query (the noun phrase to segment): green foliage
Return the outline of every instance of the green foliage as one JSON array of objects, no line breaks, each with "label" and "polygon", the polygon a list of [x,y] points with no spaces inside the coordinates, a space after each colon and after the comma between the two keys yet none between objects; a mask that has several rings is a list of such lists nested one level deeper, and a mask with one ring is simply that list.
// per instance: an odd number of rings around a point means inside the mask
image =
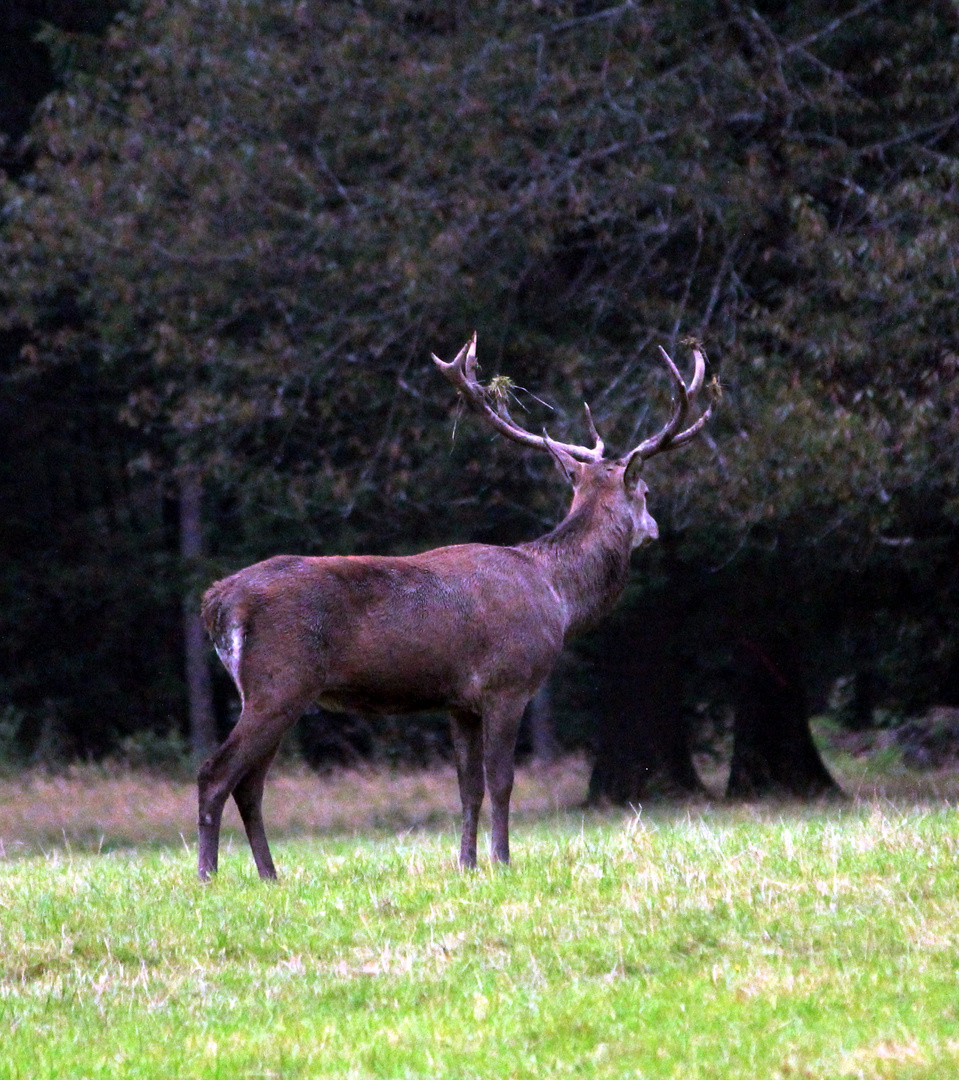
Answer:
[{"label": "green foliage", "polygon": [[[35,169],[3,188],[1,323],[9,342],[2,374],[11,399],[52,393],[52,372],[82,372],[123,430],[106,473],[126,467],[162,500],[186,464],[200,465],[208,487],[212,573],[283,549],[401,551],[451,539],[524,539],[555,518],[559,492],[546,459],[526,464],[465,421],[448,442],[456,405],[427,357],[450,353],[477,327],[484,380],[504,369],[534,428],[570,437],[586,399],[609,446],[625,450],[661,420],[669,385],[652,348],[692,334],[705,342],[725,393],[704,442],[649,467],[655,514],[680,566],[725,566],[746,575],[776,549],[823,609],[867,569],[876,603],[900,611],[903,581],[917,597],[916,636],[946,638],[927,692],[939,692],[957,655],[959,480],[959,345],[955,322],[959,85],[956,6],[948,2],[707,5],[701,3],[464,5],[296,0],[160,0],[122,14],[106,37],[71,52],[69,37],[45,36],[65,65],[63,89],[45,100],[31,132]],[[121,552],[140,545],[118,590],[119,626],[144,621],[131,592],[149,565],[161,564],[151,585],[173,625],[181,586],[167,540],[140,536],[132,514],[112,531]],[[148,712],[158,731],[169,727],[168,693],[178,681],[172,645]],[[138,497],[129,492],[97,503],[125,513]],[[942,615],[931,631],[920,610],[932,597]],[[40,615],[8,620],[42,638]],[[786,562],[775,562],[764,582],[783,581]],[[11,650],[16,668],[30,655],[27,645]],[[53,581],[69,560],[51,553]]]},{"label": "green foliage", "polygon": [[[27,189],[8,192],[8,254],[17,319],[37,329],[72,295],[79,319],[39,345],[52,359],[88,341],[127,392],[127,422],[166,442],[165,463],[199,457],[212,474],[256,485],[272,468],[313,508],[325,500],[378,516],[427,491],[436,436],[424,431],[429,453],[411,457],[425,399],[444,400],[445,389],[426,370],[426,345],[454,342],[478,324],[482,350],[570,410],[585,395],[624,446],[650,385],[636,364],[637,346],[687,328],[715,341],[729,390],[726,427],[749,436],[722,443],[734,487],[703,503],[713,518],[737,531],[759,520],[859,505],[876,531],[895,513],[879,506],[880,490],[907,488],[951,434],[941,424],[954,415],[955,342],[949,335],[955,205],[950,50],[935,44],[951,24],[947,4],[842,20],[833,31],[814,8],[776,25],[738,11],[701,26],[702,11],[664,4],[576,17],[562,6],[539,5],[503,15],[484,7],[444,18],[391,5],[237,3],[218,7],[170,1],[119,21],[94,64],[75,72],[68,90],[47,102],[34,133],[40,157]],[[811,483],[805,460],[830,461]],[[850,510],[853,535],[866,525]]]},{"label": "green foliage", "polygon": [[447,854],[448,838],[285,844],[286,879],[271,888],[251,878],[232,856],[221,881],[198,887],[186,853],[30,858],[8,864],[0,882],[5,931],[0,943],[4,1021],[3,1077],[226,1075],[393,1077],[477,1076],[694,1077],[820,1076],[927,1077],[950,1075],[958,1064],[954,961],[959,923],[953,873],[959,842],[953,811],[895,808],[767,816],[735,814],[614,819],[523,830],[523,862],[508,872],[456,873]]},{"label": "green foliage", "polygon": [[145,772],[154,772],[175,776],[191,776],[194,770],[188,741],[175,729],[160,735],[150,729],[138,731],[121,739],[117,747],[117,757],[122,766]]}]

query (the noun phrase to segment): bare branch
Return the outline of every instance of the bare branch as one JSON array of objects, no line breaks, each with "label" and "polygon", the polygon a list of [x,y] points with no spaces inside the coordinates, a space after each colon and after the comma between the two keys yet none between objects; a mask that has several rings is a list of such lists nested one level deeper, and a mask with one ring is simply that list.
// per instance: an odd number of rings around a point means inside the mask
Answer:
[{"label": "bare branch", "polygon": [[786,46],[784,50],[786,54],[800,50],[806,50],[811,45],[823,37],[831,34],[846,21],[855,18],[871,9],[880,5],[885,0],[864,0],[860,4],[838,16],[815,32],[797,41]]}]

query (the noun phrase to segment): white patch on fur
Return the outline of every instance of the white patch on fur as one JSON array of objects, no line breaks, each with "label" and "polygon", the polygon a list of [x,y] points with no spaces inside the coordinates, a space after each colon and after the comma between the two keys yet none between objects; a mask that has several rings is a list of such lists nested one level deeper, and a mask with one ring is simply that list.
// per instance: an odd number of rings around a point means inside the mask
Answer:
[{"label": "white patch on fur", "polygon": [[228,636],[215,643],[215,649],[221,661],[233,680],[239,692],[242,706],[244,694],[240,681],[240,668],[242,655],[243,637],[243,629],[239,626],[233,626],[229,632]]}]

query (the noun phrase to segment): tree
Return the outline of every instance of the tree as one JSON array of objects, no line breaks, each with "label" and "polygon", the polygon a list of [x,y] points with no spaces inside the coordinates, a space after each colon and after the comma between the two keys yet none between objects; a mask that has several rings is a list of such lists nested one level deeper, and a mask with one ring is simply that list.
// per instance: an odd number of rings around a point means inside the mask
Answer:
[{"label": "tree", "polygon": [[798,664],[794,640],[767,632],[762,643],[744,636],[736,642],[738,675],[734,701],[736,713],[735,735],[726,793],[729,798],[750,799],[768,795],[806,798],[838,793],[839,788],[825,767],[809,736],[808,721],[810,707],[804,679]]},{"label": "tree", "polygon": [[[4,325],[19,345],[4,377],[39,393],[51,375],[83,364],[124,422],[123,455],[139,480],[170,501],[186,468],[201,475],[209,517],[203,526],[212,571],[284,549],[403,551],[451,539],[518,540],[554,518],[561,491],[543,467],[498,450],[464,424],[449,450],[450,410],[427,360],[477,327],[487,376],[503,365],[552,404],[552,413],[517,388],[532,417],[562,434],[588,399],[609,445],[623,445],[666,404],[667,384],[642,356],[691,332],[705,341],[725,389],[709,455],[691,450],[652,473],[664,546],[678,569],[724,568],[724,581],[744,580],[755,552],[781,550],[780,577],[800,554],[808,594],[825,609],[840,570],[851,611],[863,568],[889,585],[873,598],[895,622],[902,573],[926,596],[956,596],[956,339],[951,271],[956,229],[956,13],[948,2],[719,5],[546,3],[521,7],[265,2],[212,5],[164,0],[120,19],[102,45],[74,54],[61,92],[46,100],[31,133],[35,168],[4,188]],[[944,641],[926,684],[946,687],[959,642],[954,616],[935,605]],[[168,534],[158,549],[169,568],[166,608],[178,626],[183,573]],[[725,596],[705,590],[706,624],[721,625]],[[929,636],[929,619],[917,613],[916,641]],[[897,651],[901,673],[922,651]],[[690,610],[664,606],[667,625]]]},{"label": "tree", "polygon": [[636,806],[651,798],[684,797],[702,794],[705,790],[693,764],[691,751],[693,734],[683,698],[685,689],[681,657],[683,626],[675,606],[634,607],[629,620],[620,620],[603,636],[601,693],[602,709],[588,796],[589,802]]}]

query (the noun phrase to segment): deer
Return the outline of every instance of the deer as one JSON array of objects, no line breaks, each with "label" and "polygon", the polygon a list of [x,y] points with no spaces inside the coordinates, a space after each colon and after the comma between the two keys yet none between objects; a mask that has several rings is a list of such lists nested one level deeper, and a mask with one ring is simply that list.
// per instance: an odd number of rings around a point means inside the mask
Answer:
[{"label": "deer", "polygon": [[540,538],[510,546],[464,543],[404,556],[274,556],[213,583],[202,598],[202,617],[217,653],[239,692],[241,713],[229,736],[198,770],[198,875],[204,882],[217,872],[221,814],[230,795],[236,803],[260,878],[277,877],[261,814],[265,779],[284,733],[310,708],[398,715],[443,708],[449,714],[462,814],[459,866],[476,867],[479,815],[486,791],[490,801],[490,861],[509,863],[509,814],[517,734],[525,707],[549,675],[568,639],[598,622],[612,608],[627,584],[632,550],[659,537],[658,525],[647,508],[648,486],[640,475],[646,460],[689,443],[710,419],[711,403],[690,426],[684,426],[705,378],[705,353],[693,344],[694,372],[688,385],[667,352],[661,349],[674,388],[671,415],[661,430],[621,456],[608,456],[587,404],[588,446],[562,442],[526,430],[511,418],[502,376],[483,386],[477,378],[476,333],[450,362],[431,357],[471,412],[505,439],[548,453],[572,486],[572,500],[564,520]]}]

